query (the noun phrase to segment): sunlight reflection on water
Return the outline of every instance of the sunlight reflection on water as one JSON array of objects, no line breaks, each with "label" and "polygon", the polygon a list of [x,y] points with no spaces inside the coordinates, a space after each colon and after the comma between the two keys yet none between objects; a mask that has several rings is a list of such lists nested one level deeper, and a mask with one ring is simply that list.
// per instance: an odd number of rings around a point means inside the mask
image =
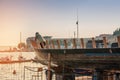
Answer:
[{"label": "sunlight reflection on water", "polygon": [[[24,62],[22,63],[14,63],[4,64],[0,64],[0,80],[38,80],[38,76],[37,79],[32,75],[39,75],[40,76],[39,79],[42,75],[42,80],[45,80],[44,77],[45,79],[44,70],[42,72],[36,73],[38,72],[32,72],[36,70],[34,69],[40,67],[45,68],[46,66],[39,63],[31,62]],[[12,53],[8,52],[3,52],[5,53],[0,53],[0,58],[3,57],[9,56],[7,57],[12,56],[13,56],[12,59],[13,60],[19,60],[17,59],[19,55],[21,55],[25,58],[27,59],[25,60],[32,59],[35,57],[34,52],[10,52]],[[25,66],[32,67],[30,68],[34,70],[32,71],[25,69]],[[13,71],[15,71],[14,75],[13,72]]]},{"label": "sunlight reflection on water", "polygon": [[[4,64],[0,64],[0,80],[46,80],[45,72],[45,68],[46,70],[47,68],[46,66],[39,63],[33,62],[32,61],[30,62],[14,63]],[[0,51],[0,58],[8,56],[8,57],[12,56],[12,60],[18,60],[18,56],[21,55],[27,60],[32,59],[34,59],[35,55],[34,52],[5,52],[1,53]],[[74,80],[83,80],[83,77],[82,78],[80,77],[76,77],[76,79]],[[84,80],[92,80],[91,77],[89,78],[85,76],[85,79]],[[36,71],[39,69],[37,68],[43,68],[43,71],[38,71],[40,72]],[[54,74],[52,80],[55,80],[55,76]],[[15,72],[15,73],[12,72],[16,71]]]}]

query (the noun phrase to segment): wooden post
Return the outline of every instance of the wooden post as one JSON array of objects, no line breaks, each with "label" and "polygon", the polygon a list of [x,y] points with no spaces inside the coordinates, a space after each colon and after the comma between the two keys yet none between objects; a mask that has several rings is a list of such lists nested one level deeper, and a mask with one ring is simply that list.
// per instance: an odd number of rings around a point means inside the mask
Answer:
[{"label": "wooden post", "polygon": [[43,71],[41,71],[41,80],[43,80]]},{"label": "wooden post", "polygon": [[110,77],[109,75],[108,80],[115,80],[115,77],[113,72],[110,72]]},{"label": "wooden post", "polygon": [[44,49],[45,47],[45,42],[41,42],[40,45],[40,47]]},{"label": "wooden post", "polygon": [[57,42],[58,49],[60,49],[60,40],[55,41]]},{"label": "wooden post", "polygon": [[104,80],[103,78],[104,74],[103,76],[103,71],[102,70],[98,70],[97,73],[97,79],[95,80]]},{"label": "wooden post", "polygon": [[117,36],[118,46],[120,49],[120,36]]},{"label": "wooden post", "polygon": [[96,43],[94,38],[92,38],[92,44],[93,48],[96,48]]},{"label": "wooden post", "polygon": [[80,42],[81,45],[81,48],[84,48],[84,41],[82,37],[80,40],[81,44]]},{"label": "wooden post", "polygon": [[104,72],[103,73],[103,80],[109,80],[108,77],[108,72],[106,71]]},{"label": "wooden post", "polygon": [[104,48],[107,48],[107,42],[106,37],[103,37],[103,40]]},{"label": "wooden post", "polygon": [[76,48],[76,39],[73,39],[73,48]]},{"label": "wooden post", "polygon": [[55,50],[54,42],[55,41],[51,40],[53,50],[54,48]]},{"label": "wooden post", "polygon": [[65,49],[67,49],[68,45],[67,47],[67,40],[64,40]]},{"label": "wooden post", "polygon": [[49,49],[48,39],[47,41],[46,39],[46,48]]},{"label": "wooden post", "polygon": [[50,74],[51,66],[51,54],[49,52],[48,57],[48,73],[47,77],[48,75],[48,80],[50,80],[50,78],[51,72]]}]

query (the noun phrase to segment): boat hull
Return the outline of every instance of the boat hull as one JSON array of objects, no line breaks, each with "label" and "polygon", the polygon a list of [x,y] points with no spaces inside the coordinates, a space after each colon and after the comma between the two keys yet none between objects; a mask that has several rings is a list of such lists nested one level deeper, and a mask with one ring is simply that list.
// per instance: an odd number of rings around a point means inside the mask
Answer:
[{"label": "boat hull", "polygon": [[43,64],[47,64],[48,62],[48,56],[49,52],[51,55],[51,59],[52,63],[58,65],[58,66],[65,65],[63,66],[68,66],[76,68],[81,67],[86,67],[91,68],[91,67],[93,68],[103,66],[101,67],[108,65],[108,64],[111,65],[115,63],[118,64],[120,64],[119,62],[120,60],[120,48],[93,48],[89,49],[35,49],[36,55],[39,61]]}]

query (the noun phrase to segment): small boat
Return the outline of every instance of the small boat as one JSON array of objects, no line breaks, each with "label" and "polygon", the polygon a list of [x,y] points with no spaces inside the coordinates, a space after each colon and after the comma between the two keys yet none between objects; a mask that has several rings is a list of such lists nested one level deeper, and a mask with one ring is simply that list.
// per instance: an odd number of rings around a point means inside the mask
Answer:
[{"label": "small boat", "polygon": [[20,54],[18,57],[18,61],[23,61],[27,59],[25,58]]},{"label": "small boat", "polygon": [[[35,40],[31,40],[31,43],[34,48],[37,59],[37,61],[41,62],[42,64],[46,64],[47,66],[48,62],[48,54],[51,54],[51,62],[52,66],[68,66],[72,68],[76,68],[83,67],[92,68],[101,67],[101,64],[103,67],[103,64],[111,64],[109,65],[115,64],[113,63],[119,64],[120,58],[120,37],[118,37],[118,42],[117,47],[107,47],[107,41],[105,37],[104,36],[102,41],[96,41],[93,37],[91,40],[92,48],[85,48],[83,39],[80,39],[81,47],[78,48],[77,46],[78,44],[77,40],[73,38],[71,41],[72,45],[72,48],[68,48],[68,44],[67,40],[63,40],[64,48],[61,48],[61,46],[60,41],[56,39],[56,41],[51,40],[53,39],[47,40],[45,40],[37,31],[35,38]],[[97,47],[98,42],[102,43],[102,47]]]}]

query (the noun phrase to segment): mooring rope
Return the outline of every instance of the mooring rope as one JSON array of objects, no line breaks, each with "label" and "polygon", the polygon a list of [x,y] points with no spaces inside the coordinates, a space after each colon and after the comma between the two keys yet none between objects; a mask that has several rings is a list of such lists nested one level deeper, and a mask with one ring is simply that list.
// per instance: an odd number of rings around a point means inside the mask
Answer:
[{"label": "mooring rope", "polygon": [[35,72],[38,72],[38,70],[34,71],[36,70],[30,69],[33,68],[39,68],[37,67],[31,67],[25,66],[25,69]]}]

